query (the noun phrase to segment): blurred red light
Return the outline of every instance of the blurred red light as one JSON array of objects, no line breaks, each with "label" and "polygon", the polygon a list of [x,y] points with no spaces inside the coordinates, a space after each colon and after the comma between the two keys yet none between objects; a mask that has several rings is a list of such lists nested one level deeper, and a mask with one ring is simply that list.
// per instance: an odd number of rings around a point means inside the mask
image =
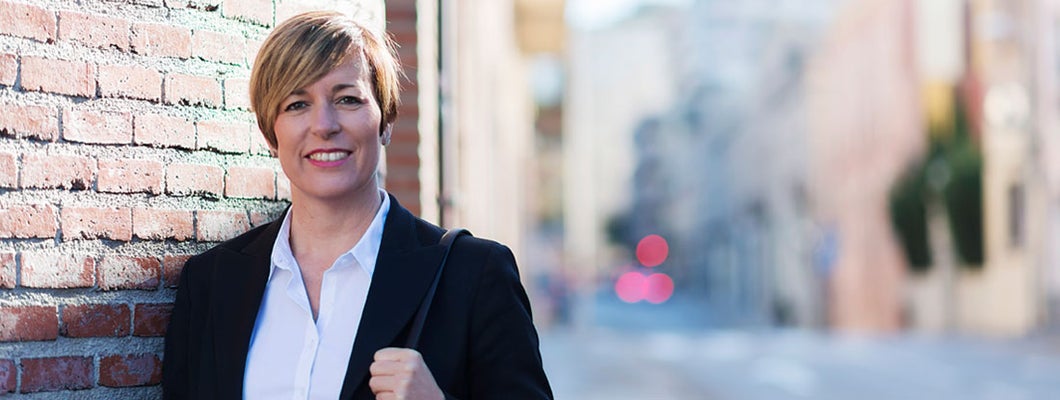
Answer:
[{"label": "blurred red light", "polygon": [[654,267],[664,262],[667,258],[669,249],[667,241],[659,235],[652,234],[641,239],[637,245],[636,252],[636,257],[641,264],[647,267]]},{"label": "blurred red light", "polygon": [[647,284],[646,277],[639,272],[634,271],[622,274],[617,281],[615,285],[615,289],[616,293],[621,300],[628,303],[634,303],[643,300],[647,294]]},{"label": "blurred red light", "polygon": [[659,304],[665,302],[672,296],[674,289],[674,282],[668,275],[661,273],[654,273],[646,277],[643,283],[645,288],[645,293],[644,298],[649,302],[653,304]]}]

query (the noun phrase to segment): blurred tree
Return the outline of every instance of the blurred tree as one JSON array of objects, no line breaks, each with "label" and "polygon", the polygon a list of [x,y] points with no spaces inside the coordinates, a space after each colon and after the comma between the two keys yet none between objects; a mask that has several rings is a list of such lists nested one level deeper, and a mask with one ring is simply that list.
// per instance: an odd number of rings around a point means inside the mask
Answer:
[{"label": "blurred tree", "polygon": [[943,195],[950,224],[950,230],[955,242],[958,255],[963,262],[962,265],[975,268],[981,267],[983,260],[983,228],[982,180],[983,160],[981,151],[973,140],[964,102],[959,97],[955,109],[954,134],[950,140],[942,144],[944,148],[942,154],[950,172],[950,178],[943,189]]},{"label": "blurred tree", "polygon": [[906,173],[904,177],[897,182],[890,195],[890,210],[891,220],[899,240],[912,269],[921,272],[926,271],[932,263],[930,247],[928,240],[926,202],[928,201],[923,162]]},{"label": "blurred tree", "polygon": [[980,268],[983,261],[982,155],[980,149],[972,139],[971,126],[964,101],[960,96],[956,96],[951,120],[929,126],[930,147],[925,159],[912,165],[903,178],[897,181],[891,192],[890,201],[891,221],[912,269],[921,272],[928,270],[932,263],[931,250],[927,232],[929,202],[944,205],[948,218],[950,231],[962,267]]}]

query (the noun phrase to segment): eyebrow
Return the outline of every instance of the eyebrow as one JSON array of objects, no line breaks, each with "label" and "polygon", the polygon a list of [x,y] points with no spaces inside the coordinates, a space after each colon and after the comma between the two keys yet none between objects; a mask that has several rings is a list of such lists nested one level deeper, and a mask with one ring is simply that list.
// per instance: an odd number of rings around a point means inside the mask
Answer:
[{"label": "eyebrow", "polygon": [[332,90],[333,94],[334,92],[338,92],[349,88],[358,89],[358,85],[354,84],[338,84],[334,86],[333,86]]},{"label": "eyebrow", "polygon": [[[343,90],[352,88],[357,90],[359,85],[353,84],[342,83],[344,84],[338,84],[332,87],[332,94]],[[308,93],[303,89],[299,88],[291,92],[290,95],[305,95]]]}]

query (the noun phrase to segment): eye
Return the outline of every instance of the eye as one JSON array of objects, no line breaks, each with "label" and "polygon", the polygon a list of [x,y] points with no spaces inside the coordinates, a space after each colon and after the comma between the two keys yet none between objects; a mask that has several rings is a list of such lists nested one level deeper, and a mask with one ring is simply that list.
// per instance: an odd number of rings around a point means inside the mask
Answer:
[{"label": "eye", "polygon": [[341,96],[337,101],[338,104],[346,104],[357,105],[365,103],[363,100],[357,97],[353,96]]},{"label": "eye", "polygon": [[296,101],[287,105],[284,109],[284,111],[295,111],[306,107],[307,103],[303,101]]}]

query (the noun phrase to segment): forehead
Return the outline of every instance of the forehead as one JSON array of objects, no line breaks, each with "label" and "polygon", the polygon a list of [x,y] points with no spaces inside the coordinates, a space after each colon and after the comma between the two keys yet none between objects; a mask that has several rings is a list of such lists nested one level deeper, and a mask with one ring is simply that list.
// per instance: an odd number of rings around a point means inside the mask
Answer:
[{"label": "forehead", "polygon": [[308,83],[306,86],[324,85],[328,86],[336,84],[355,84],[359,86],[369,84],[369,69],[365,56],[359,51],[351,51],[343,60],[339,65],[329,71],[316,81]]}]

